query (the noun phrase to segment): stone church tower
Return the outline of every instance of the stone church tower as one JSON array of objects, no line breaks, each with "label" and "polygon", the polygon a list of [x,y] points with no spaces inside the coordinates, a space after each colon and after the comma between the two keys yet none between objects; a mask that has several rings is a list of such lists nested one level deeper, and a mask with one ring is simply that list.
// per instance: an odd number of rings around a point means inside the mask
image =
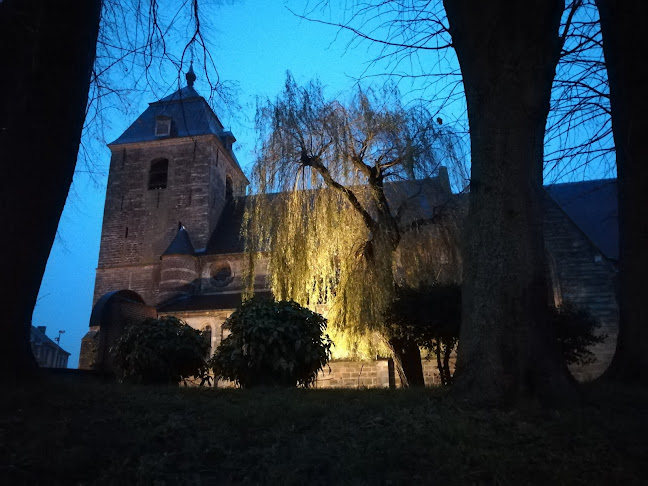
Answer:
[{"label": "stone church tower", "polygon": [[208,104],[193,88],[196,77],[191,67],[186,76],[187,85],[169,96],[152,103],[120,137],[110,144],[111,159],[93,304],[108,292],[124,289],[135,291],[148,305],[156,306],[175,292],[164,291],[180,287],[182,282],[189,285],[198,278],[198,263],[193,255],[177,256],[177,248],[191,248],[191,255],[204,250],[228,201],[245,194],[248,182],[231,149],[236,137],[225,129]]}]

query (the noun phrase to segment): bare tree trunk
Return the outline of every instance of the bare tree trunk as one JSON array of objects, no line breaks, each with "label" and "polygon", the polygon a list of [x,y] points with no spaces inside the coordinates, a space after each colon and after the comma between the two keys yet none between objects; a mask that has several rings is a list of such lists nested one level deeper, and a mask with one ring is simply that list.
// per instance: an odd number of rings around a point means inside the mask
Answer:
[{"label": "bare tree trunk", "polygon": [[[450,369],[450,365],[449,361],[456,344],[456,339],[452,338],[442,338],[437,341],[438,350],[437,361],[441,377],[442,386],[450,386],[453,382],[453,375]],[[440,354],[443,353],[443,361],[441,362]]]},{"label": "bare tree trunk", "polygon": [[2,334],[0,354],[0,380],[12,380],[36,374],[36,365],[29,344],[31,318],[42,278],[74,172],[84,118],[99,26],[101,0],[70,0],[62,2],[47,0],[5,0],[0,5],[0,58],[3,66],[0,84],[0,154],[3,172],[0,182],[0,217],[3,227],[0,250],[3,257],[3,273],[8,284],[2,291]]},{"label": "bare tree trunk", "polygon": [[390,338],[388,342],[393,354],[395,366],[400,378],[403,387],[424,387],[425,385],[419,347],[414,341],[406,339]]},{"label": "bare tree trunk", "polygon": [[461,330],[454,388],[459,395],[481,403],[513,402],[522,396],[535,396],[549,404],[557,404],[575,397],[575,387],[550,329],[544,266],[544,249],[540,200],[542,191],[543,141],[552,84],[561,46],[558,30],[564,3],[559,0],[531,0],[526,2],[462,0],[444,0],[452,37],[463,75],[471,134],[472,168],[469,210],[466,226]]},{"label": "bare tree trunk", "polygon": [[645,306],[648,296],[645,281],[648,270],[648,164],[645,159],[646,117],[648,113],[648,100],[646,90],[646,83],[648,79],[648,65],[636,53],[644,53],[648,47],[648,38],[645,33],[645,23],[648,16],[648,3],[638,0],[596,0],[601,22],[603,46],[610,88],[612,126],[616,150],[620,240],[619,302],[620,314],[619,331],[615,356],[605,376],[616,380],[638,382],[648,386],[648,313]]}]

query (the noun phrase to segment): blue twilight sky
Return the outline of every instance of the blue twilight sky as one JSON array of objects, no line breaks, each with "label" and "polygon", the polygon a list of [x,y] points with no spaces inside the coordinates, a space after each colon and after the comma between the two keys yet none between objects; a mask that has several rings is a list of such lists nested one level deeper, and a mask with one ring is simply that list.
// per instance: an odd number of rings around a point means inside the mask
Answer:
[{"label": "blue twilight sky", "polygon": [[[352,91],[355,80],[367,74],[378,74],[385,71],[385,66],[370,64],[380,53],[379,48],[366,43],[349,43],[353,38],[335,28],[302,20],[287,9],[303,14],[306,0],[240,0],[212,5],[206,0],[208,17],[207,32],[213,44],[212,54],[221,79],[235,83],[238,88],[238,101],[242,108],[233,114],[218,105],[214,107],[222,122],[237,138],[235,151],[244,171],[252,164],[255,144],[254,118],[256,97],[274,97],[283,87],[287,70],[291,71],[297,82],[302,85],[317,76],[326,88],[329,97]],[[105,192],[110,153],[105,144],[88,138],[83,143],[92,148],[92,170],[85,164],[78,164],[73,185],[60,222],[57,238],[51,252],[33,318],[33,325],[47,326],[47,334],[53,338],[62,329],[61,346],[71,354],[68,367],[77,368],[81,338],[87,333],[93,295],[95,272],[98,258]],[[111,115],[104,134],[106,141],[113,141],[134,121],[147,105],[178,88],[177,73],[169,73],[164,87],[148,92],[129,106],[126,113],[116,111]],[[439,114],[446,122],[462,116],[462,100],[450,107],[443,107]],[[433,54],[422,53],[414,62],[443,67],[444,63],[454,61],[452,52],[439,64]],[[414,100],[420,93],[406,81],[400,87],[406,99]],[[197,68],[198,79],[195,85],[197,91],[207,98],[209,89]],[[339,19],[343,14],[337,11],[332,0],[332,12],[317,12],[313,14],[321,18]],[[403,72],[416,68],[405,63],[395,67]],[[373,83],[382,81],[371,78]]]}]

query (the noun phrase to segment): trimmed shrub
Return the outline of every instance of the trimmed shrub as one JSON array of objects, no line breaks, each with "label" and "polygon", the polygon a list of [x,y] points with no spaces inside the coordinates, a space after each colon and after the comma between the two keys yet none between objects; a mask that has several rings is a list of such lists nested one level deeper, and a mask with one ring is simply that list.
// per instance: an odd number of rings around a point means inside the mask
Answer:
[{"label": "trimmed shrub", "polygon": [[232,333],[223,340],[208,364],[214,372],[216,378],[230,380],[245,388],[263,386],[308,387],[314,383],[318,372],[325,366],[330,358],[331,342],[328,335],[323,334],[326,328],[326,318],[292,301],[276,301],[256,297],[241,304],[225,322],[224,327]]},{"label": "trimmed shrub", "polygon": [[552,309],[552,320],[554,328],[563,356],[568,364],[576,364],[583,365],[590,364],[596,361],[596,356],[589,350],[590,346],[604,342],[607,337],[605,334],[595,334],[595,331],[598,326],[596,319],[586,310],[577,306],[569,301],[560,306]]},{"label": "trimmed shrub", "polygon": [[172,316],[158,318],[150,318],[139,324],[129,326],[112,350],[113,362],[119,381],[146,384],[177,384],[182,380],[189,377],[199,375],[200,371],[205,365],[209,345],[200,331],[193,329],[182,320]]}]

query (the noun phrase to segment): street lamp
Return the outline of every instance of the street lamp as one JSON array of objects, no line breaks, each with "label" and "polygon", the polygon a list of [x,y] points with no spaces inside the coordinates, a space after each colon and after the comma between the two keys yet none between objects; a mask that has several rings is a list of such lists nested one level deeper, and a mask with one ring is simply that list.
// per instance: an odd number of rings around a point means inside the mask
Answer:
[{"label": "street lamp", "polygon": [[55,338],[56,343],[60,346],[60,343],[61,335],[65,333],[65,330],[59,330],[58,333],[58,337]]}]

